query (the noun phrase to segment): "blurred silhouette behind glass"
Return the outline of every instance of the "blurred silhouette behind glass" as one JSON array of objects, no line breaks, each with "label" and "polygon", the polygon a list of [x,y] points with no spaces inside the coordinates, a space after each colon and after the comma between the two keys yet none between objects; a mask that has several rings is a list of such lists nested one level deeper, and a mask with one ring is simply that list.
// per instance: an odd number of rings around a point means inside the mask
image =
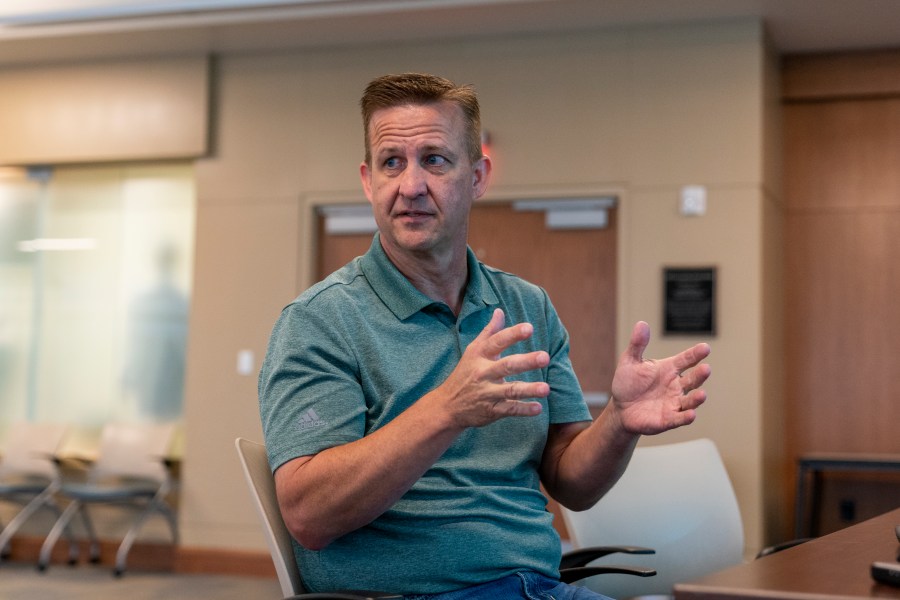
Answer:
[{"label": "blurred silhouette behind glass", "polygon": [[176,286],[175,277],[178,254],[177,248],[172,244],[164,243],[156,251],[157,282],[152,288],[135,297],[129,311],[129,336],[125,367],[124,382],[126,388],[134,397],[137,415],[140,419],[167,421],[179,419],[182,411],[185,355],[186,347],[189,302],[185,293]]},{"label": "blurred silhouette behind glass", "polygon": [[160,421],[178,419],[183,396],[186,320],[191,290],[195,223],[195,190],[192,164],[167,162],[110,166],[77,165],[45,169],[0,169],[0,426],[16,421],[59,421],[97,429],[112,419]]}]

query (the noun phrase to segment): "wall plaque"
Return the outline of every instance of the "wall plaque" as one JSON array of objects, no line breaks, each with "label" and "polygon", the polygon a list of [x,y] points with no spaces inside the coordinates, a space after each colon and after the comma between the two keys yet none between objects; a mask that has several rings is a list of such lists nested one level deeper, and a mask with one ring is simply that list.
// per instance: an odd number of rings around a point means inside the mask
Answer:
[{"label": "wall plaque", "polygon": [[716,269],[712,267],[705,268],[664,268],[664,334],[669,335],[714,335],[716,322]]}]

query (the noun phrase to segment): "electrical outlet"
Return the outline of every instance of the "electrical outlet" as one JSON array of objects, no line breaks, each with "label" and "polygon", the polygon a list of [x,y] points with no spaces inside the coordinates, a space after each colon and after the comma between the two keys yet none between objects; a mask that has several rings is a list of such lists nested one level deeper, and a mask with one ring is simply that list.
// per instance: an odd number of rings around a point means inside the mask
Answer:
[{"label": "electrical outlet", "polygon": [[841,499],[839,506],[839,515],[842,522],[852,522],[856,520],[856,504],[854,500],[850,499]]}]

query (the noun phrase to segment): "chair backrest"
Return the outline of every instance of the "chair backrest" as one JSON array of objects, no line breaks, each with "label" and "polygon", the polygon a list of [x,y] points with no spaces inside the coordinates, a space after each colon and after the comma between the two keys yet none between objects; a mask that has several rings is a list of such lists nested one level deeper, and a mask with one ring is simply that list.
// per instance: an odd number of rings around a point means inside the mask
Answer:
[{"label": "chair backrest", "polygon": [[244,475],[249,487],[254,506],[260,519],[265,537],[276,571],[282,592],[285,597],[303,592],[303,585],[293,551],[292,538],[282,518],[276,496],[274,480],[264,445],[242,438],[236,438],[235,443]]},{"label": "chair backrest", "polygon": [[51,481],[56,475],[56,470],[51,458],[56,453],[68,430],[68,426],[64,424],[20,422],[13,425],[8,431],[0,462],[0,476],[12,475],[44,478]]},{"label": "chair backrest", "polygon": [[167,480],[168,474],[163,461],[168,456],[176,428],[175,423],[109,423],[103,427],[97,457],[91,468],[92,478],[121,477],[150,480],[162,483]]},{"label": "chair backrest", "polygon": [[655,568],[659,573],[654,577],[639,578],[616,575],[605,575],[586,581],[587,586],[609,596],[622,599],[642,595],[672,594],[673,583],[700,577],[712,571],[743,562],[744,538],[740,512],[731,482],[715,444],[706,438],[686,442],[637,448],[624,474],[611,490],[592,509],[577,513],[562,508],[563,516],[575,548],[596,545],[635,545],[655,548],[656,555],[636,556],[612,555],[598,562],[612,563],[619,562]]}]

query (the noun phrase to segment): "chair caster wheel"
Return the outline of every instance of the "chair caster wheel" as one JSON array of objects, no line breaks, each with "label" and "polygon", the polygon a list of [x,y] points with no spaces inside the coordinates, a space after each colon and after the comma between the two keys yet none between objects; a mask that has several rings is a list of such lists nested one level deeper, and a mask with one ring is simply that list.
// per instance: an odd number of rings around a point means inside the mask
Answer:
[{"label": "chair caster wheel", "polygon": [[45,564],[38,564],[37,567],[37,571],[41,573],[42,573],[46,572],[47,568],[47,565]]},{"label": "chair caster wheel", "polygon": [[123,569],[115,568],[113,572],[113,576],[116,578],[120,578],[124,575],[124,571]]}]

